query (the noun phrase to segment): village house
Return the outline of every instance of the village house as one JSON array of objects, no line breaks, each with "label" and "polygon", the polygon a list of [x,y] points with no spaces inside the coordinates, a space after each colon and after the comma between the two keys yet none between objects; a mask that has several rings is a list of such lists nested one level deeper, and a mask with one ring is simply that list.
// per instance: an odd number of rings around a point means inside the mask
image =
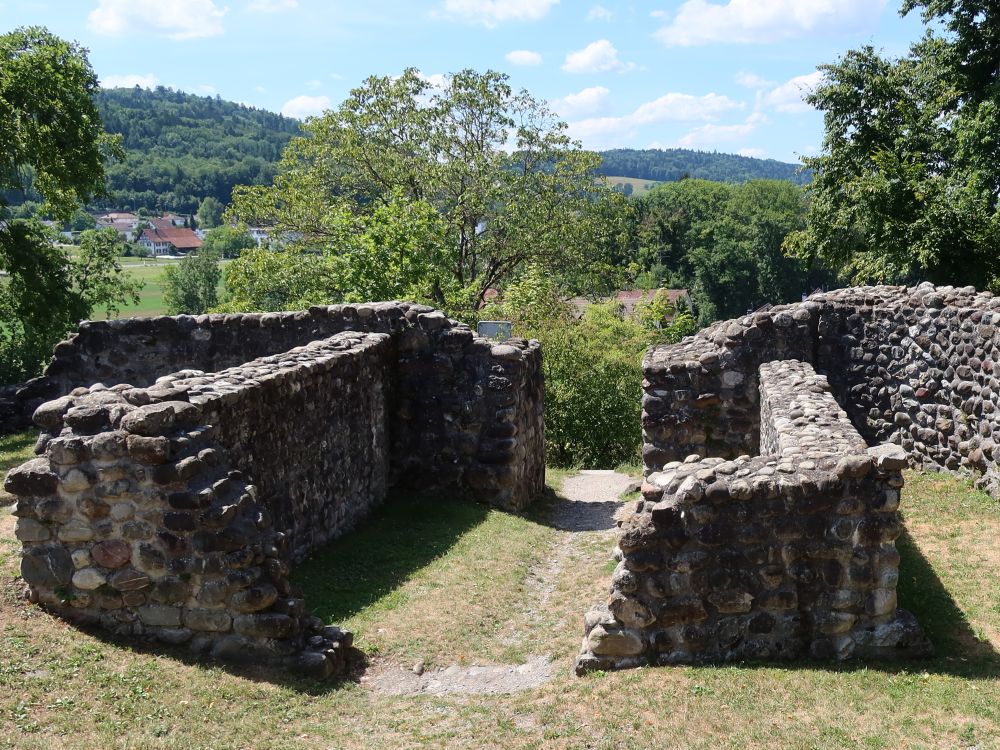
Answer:
[{"label": "village house", "polygon": [[202,245],[202,240],[188,227],[178,226],[170,215],[166,215],[162,218],[149,220],[149,226],[142,231],[138,244],[146,249],[152,256],[173,255],[183,255],[199,249]]}]

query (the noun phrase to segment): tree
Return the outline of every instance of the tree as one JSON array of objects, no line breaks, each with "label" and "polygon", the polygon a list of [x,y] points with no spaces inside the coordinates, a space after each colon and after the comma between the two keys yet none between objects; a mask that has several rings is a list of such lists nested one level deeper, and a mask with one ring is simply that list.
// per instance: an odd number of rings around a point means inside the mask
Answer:
[{"label": "tree", "polygon": [[[281,172],[272,186],[235,188],[231,216],[250,224],[271,226],[295,240],[291,245],[338,260],[329,266],[344,297],[385,289],[386,283],[368,277],[370,255],[380,244],[352,239],[367,235],[371,240],[379,210],[409,224],[398,227],[412,252],[393,260],[412,275],[412,292],[452,311],[475,311],[489,288],[504,285],[529,263],[541,264],[552,272],[586,265],[623,227],[600,213],[599,204],[616,200],[613,191],[595,179],[599,156],[582,150],[565,135],[565,125],[556,121],[544,105],[523,92],[513,92],[502,73],[465,70],[451,76],[438,88],[411,68],[398,77],[371,77],[338,108],[306,123],[307,137],[295,138],[285,150]],[[406,206],[418,206],[408,220]]]},{"label": "tree", "polygon": [[34,221],[11,222],[6,231],[0,232],[0,257],[8,274],[7,283],[0,283],[0,310],[4,323],[0,328],[0,382],[14,382],[36,374],[51,355],[52,348],[77,321],[90,315],[95,308],[103,307],[109,316],[116,314],[124,302],[136,304],[142,284],[131,278],[117,262],[123,247],[114,229],[88,230],[81,233],[79,252],[75,257],[69,257],[51,241],[42,225]]},{"label": "tree", "polygon": [[1000,234],[997,199],[1000,192],[1000,90],[996,85],[1000,61],[1000,31],[991,4],[973,0],[906,0],[902,14],[921,7],[928,30],[901,60],[887,60],[870,47],[849,51],[835,63],[821,67],[825,81],[806,99],[824,114],[826,133],[822,155],[804,160],[814,172],[808,229],[789,238],[787,250],[801,258],[819,258],[855,282],[895,282],[925,278],[938,283],[985,285],[996,282],[1000,269],[1000,256],[995,251]]},{"label": "tree", "polygon": [[202,251],[214,254],[219,257],[229,259],[238,258],[243,250],[258,247],[256,242],[245,227],[217,226],[206,232],[203,240]]},{"label": "tree", "polygon": [[197,211],[197,221],[199,226],[203,229],[208,229],[220,226],[224,208],[223,204],[213,196],[207,196],[201,202]]},{"label": "tree", "polygon": [[179,263],[166,266],[161,276],[165,306],[170,315],[187,314],[203,314],[218,304],[218,294],[217,289],[221,276],[218,255],[204,251],[186,255]]},{"label": "tree", "polygon": [[[25,192],[28,179],[43,201],[37,212],[67,222],[80,204],[100,194],[105,185],[104,159],[122,155],[118,139],[105,135],[92,98],[99,84],[83,49],[36,26],[0,34],[0,191]],[[107,234],[88,237],[76,259],[56,246],[41,225],[29,219],[14,218],[0,192],[0,269],[7,275],[0,285],[0,379],[9,382],[36,375],[50,354],[53,345],[98,304],[112,308],[135,298],[136,290],[116,262],[117,250]]]},{"label": "tree", "polygon": [[738,186],[693,179],[678,182],[660,185],[638,200],[638,225],[636,232],[638,267],[637,279],[650,288],[665,286],[688,289],[703,325],[720,318],[735,317],[764,304],[792,301],[827,276],[821,268],[811,268],[806,261],[786,257],[782,248],[789,233],[804,229],[806,208],[801,189],[788,181],[756,180]]}]

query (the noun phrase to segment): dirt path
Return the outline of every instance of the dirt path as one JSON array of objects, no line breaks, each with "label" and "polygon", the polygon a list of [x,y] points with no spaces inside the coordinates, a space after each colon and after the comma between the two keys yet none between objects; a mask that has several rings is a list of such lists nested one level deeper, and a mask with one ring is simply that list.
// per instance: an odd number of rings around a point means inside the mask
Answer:
[{"label": "dirt path", "polygon": [[[548,523],[561,532],[544,562],[531,570],[525,583],[530,604],[523,616],[522,632],[512,635],[512,643],[523,642],[530,629],[543,626],[546,611],[567,561],[584,537],[596,533],[610,535],[615,526],[614,514],[621,505],[619,498],[636,480],[610,470],[587,470],[565,479]],[[554,670],[549,655],[530,657],[523,665],[457,666],[424,671],[422,663],[409,668],[387,662],[372,664],[361,683],[376,692],[392,695],[427,694],[499,694],[517,692],[538,686],[553,676]]]}]

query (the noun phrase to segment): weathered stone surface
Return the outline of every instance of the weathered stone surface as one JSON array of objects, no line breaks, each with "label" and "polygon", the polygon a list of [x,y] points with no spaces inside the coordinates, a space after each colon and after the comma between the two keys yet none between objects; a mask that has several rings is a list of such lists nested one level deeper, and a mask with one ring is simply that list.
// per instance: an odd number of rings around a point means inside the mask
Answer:
[{"label": "weathered stone surface", "polygon": [[21,569],[21,575],[26,583],[37,588],[50,591],[69,584],[74,571],[71,555],[65,546],[59,545],[46,545],[31,548],[22,552]]},{"label": "weathered stone surface", "polygon": [[12,469],[7,473],[4,483],[5,492],[18,496],[42,496],[54,493],[58,485],[58,476],[50,470],[49,461],[46,457],[33,459]]},{"label": "weathered stone surface", "polygon": [[103,567],[111,569],[118,568],[128,563],[131,558],[132,550],[131,546],[122,540],[109,540],[100,542],[94,545],[91,550],[91,555],[96,563]]},{"label": "weathered stone surface", "polygon": [[[44,430],[37,462],[14,472],[10,481],[17,492],[28,584],[41,602],[69,601],[77,617],[173,643],[191,639],[199,650],[287,662],[299,652],[315,674],[341,670],[351,637],[328,630],[308,616],[289,581],[290,564],[356,524],[379,502],[392,482],[417,488],[448,487],[509,510],[523,509],[541,490],[544,479],[541,358],[538,343],[517,339],[494,345],[432,308],[404,303],[315,307],[306,312],[165,318],[83,323],[74,338],[60,344],[57,360],[33,387],[34,406],[62,392],[70,395],[37,411]],[[70,564],[46,548],[65,544]],[[188,362],[193,369],[170,373],[177,361]],[[633,608],[632,621],[649,619],[640,607]]]}]

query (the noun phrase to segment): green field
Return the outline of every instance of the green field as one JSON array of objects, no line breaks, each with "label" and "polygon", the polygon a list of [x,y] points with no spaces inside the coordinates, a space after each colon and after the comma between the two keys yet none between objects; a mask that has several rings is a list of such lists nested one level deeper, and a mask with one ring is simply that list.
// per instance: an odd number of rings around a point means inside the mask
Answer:
[{"label": "green field", "polygon": [[659,181],[620,176],[604,176],[605,181],[611,186],[628,184],[632,186],[633,191],[630,196],[635,197],[643,195],[657,185],[662,183]]},{"label": "green field", "polygon": [[[166,266],[177,263],[177,260],[161,260],[127,257],[123,257],[118,260],[132,277],[143,281],[144,285],[140,293],[139,304],[124,308],[112,317],[118,318],[137,317],[148,317],[167,314],[163,299],[163,289],[160,278]],[[105,308],[94,308],[93,319],[104,319],[109,317]],[[221,301],[224,291],[224,281],[219,281],[219,297]]]}]

